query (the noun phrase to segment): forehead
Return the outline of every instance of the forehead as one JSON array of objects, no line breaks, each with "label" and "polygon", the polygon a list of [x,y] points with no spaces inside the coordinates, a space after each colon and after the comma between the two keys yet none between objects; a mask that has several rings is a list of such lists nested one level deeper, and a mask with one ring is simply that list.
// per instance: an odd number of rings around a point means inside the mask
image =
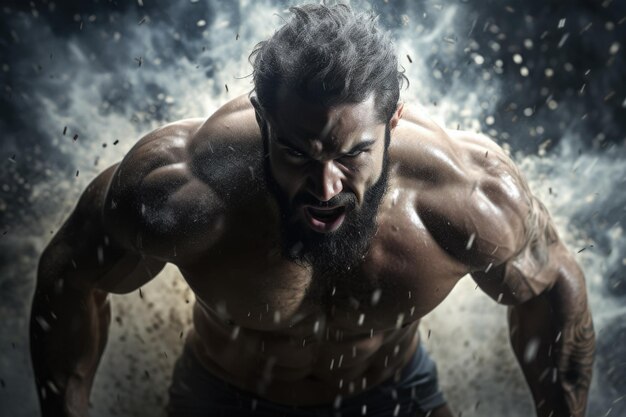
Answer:
[{"label": "forehead", "polygon": [[285,91],[281,88],[277,95],[276,108],[274,115],[274,128],[279,135],[286,136],[292,140],[303,140],[314,139],[326,142],[341,142],[359,138],[364,135],[370,135],[373,139],[384,124],[378,120],[375,105],[374,94],[370,95],[365,101],[357,103],[342,103],[330,106],[326,106],[309,102],[302,98],[296,93]]}]

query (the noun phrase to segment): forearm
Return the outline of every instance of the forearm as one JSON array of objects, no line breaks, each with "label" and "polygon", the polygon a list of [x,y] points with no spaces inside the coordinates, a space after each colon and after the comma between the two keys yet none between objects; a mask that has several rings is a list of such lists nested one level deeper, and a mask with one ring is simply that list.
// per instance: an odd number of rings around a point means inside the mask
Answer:
[{"label": "forearm", "polygon": [[31,352],[41,409],[43,416],[87,416],[89,395],[98,363],[106,342],[110,317],[110,308],[105,293],[97,290],[80,290],[72,288],[68,285],[51,287],[46,285],[39,285],[35,294],[31,317]]},{"label": "forearm", "polygon": [[561,277],[551,289],[524,303],[510,308],[509,313],[509,321],[512,345],[533,396],[538,416],[566,417],[570,416],[581,417],[585,415],[589,387],[591,381],[595,338],[591,316],[586,297],[582,275]]}]

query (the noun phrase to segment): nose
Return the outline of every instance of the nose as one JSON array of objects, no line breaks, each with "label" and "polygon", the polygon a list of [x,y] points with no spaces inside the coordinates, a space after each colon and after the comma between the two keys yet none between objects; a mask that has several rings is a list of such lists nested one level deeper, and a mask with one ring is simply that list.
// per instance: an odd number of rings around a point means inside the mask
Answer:
[{"label": "nose", "polygon": [[341,171],[334,165],[333,161],[323,161],[318,163],[309,177],[309,192],[319,200],[324,202],[328,201],[338,194],[343,190],[342,175]]}]

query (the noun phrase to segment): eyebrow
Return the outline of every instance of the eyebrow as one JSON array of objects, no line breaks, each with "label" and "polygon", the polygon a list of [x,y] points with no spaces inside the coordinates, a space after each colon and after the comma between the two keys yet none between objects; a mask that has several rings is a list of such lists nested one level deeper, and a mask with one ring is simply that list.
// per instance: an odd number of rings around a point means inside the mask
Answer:
[{"label": "eyebrow", "polygon": [[291,143],[285,139],[280,137],[275,137],[276,141],[283,146],[293,149],[306,155],[309,153],[305,151],[298,147],[298,146]]},{"label": "eyebrow", "polygon": [[369,147],[375,143],[376,141],[372,139],[368,139],[363,141],[362,141],[357,144],[350,149],[347,153],[351,153],[362,150]]},{"label": "eyebrow", "polygon": [[[373,145],[377,141],[373,139],[367,139],[358,143],[354,146],[348,151],[341,154],[344,155],[349,154],[358,151],[363,150]],[[291,143],[284,138],[280,137],[275,137],[276,141],[282,145],[286,147],[291,148],[308,156],[308,153],[297,146]]]}]

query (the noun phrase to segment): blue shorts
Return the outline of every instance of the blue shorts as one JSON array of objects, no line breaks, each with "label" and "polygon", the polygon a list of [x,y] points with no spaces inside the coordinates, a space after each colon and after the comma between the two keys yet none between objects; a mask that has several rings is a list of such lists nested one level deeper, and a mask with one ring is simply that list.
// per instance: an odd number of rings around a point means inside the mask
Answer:
[{"label": "blue shorts", "polygon": [[252,393],[244,391],[214,376],[204,368],[190,348],[186,346],[181,356],[176,362],[171,385],[169,389],[169,402],[167,407],[168,417],[250,416],[265,417],[293,416],[312,417],[350,417],[366,415],[372,417],[381,416],[413,416],[418,412],[425,413],[445,404],[445,400],[438,386],[436,366],[420,343],[413,358],[401,373],[399,381],[395,382],[393,378],[354,396],[343,399],[336,408],[337,402],[332,404],[300,407],[279,404],[261,398]]}]

